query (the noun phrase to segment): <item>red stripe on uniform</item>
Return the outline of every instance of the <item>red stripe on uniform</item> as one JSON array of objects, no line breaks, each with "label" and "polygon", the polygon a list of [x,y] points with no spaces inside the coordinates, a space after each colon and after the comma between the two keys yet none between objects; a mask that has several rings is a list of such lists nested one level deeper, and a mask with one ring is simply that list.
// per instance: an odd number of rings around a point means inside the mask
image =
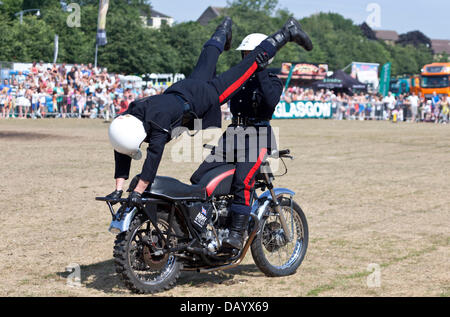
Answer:
[{"label": "red stripe on uniform", "polygon": [[251,77],[258,67],[257,63],[255,61],[250,68],[245,72],[243,76],[242,76],[235,82],[222,93],[219,97],[219,102],[221,103],[227,98],[234,92],[241,87],[243,83]]},{"label": "red stripe on uniform", "polygon": [[208,196],[212,196],[211,195],[220,182],[229,176],[233,175],[235,173],[235,169],[232,169],[219,175],[214,178],[214,179],[210,181],[206,188]]},{"label": "red stripe on uniform", "polygon": [[262,148],[257,161],[250,171],[246,177],[244,181],[245,188],[244,189],[245,203],[248,207],[250,203],[250,191],[254,184],[254,182],[250,185],[249,183],[255,173],[259,168],[267,152],[267,148]]}]

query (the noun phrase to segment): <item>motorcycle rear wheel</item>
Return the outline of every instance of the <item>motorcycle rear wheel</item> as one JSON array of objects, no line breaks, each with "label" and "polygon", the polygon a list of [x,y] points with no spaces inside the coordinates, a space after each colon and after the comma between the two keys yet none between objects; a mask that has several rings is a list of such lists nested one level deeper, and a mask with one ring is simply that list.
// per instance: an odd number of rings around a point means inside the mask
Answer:
[{"label": "motorcycle rear wheel", "polygon": [[291,232],[287,233],[292,236],[292,242],[287,242],[279,217],[272,209],[268,216],[263,218],[260,231],[252,243],[251,248],[252,255],[256,265],[266,276],[273,277],[277,277],[286,276],[294,274],[302,262],[305,256],[308,244],[308,227],[306,218],[300,206],[293,200],[291,209],[291,199],[285,198],[281,198],[280,205],[288,226]]},{"label": "motorcycle rear wheel", "polygon": [[[127,288],[136,293],[154,293],[170,289],[175,285],[180,273],[182,266],[175,256],[171,255],[154,255],[164,247],[164,242],[156,233],[155,229],[147,217],[139,213],[132,222],[128,231],[122,233],[117,235],[114,248],[114,259],[116,271],[123,281]],[[157,226],[163,232],[167,231],[168,227],[167,216],[166,212],[158,215],[158,221]]]}]

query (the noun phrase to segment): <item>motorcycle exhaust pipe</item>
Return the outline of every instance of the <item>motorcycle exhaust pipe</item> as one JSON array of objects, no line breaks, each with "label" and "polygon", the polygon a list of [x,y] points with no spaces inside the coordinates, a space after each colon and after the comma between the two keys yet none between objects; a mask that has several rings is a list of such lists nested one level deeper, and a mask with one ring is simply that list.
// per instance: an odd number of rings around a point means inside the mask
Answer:
[{"label": "motorcycle exhaust pipe", "polygon": [[242,249],[240,257],[234,262],[224,265],[212,268],[201,268],[197,269],[197,272],[202,273],[207,273],[222,270],[233,268],[239,265],[243,260],[244,259],[247,252],[256,235],[259,230],[260,222],[257,216],[253,214],[250,214],[254,221],[255,221],[255,225],[253,230],[248,239],[243,249]]}]

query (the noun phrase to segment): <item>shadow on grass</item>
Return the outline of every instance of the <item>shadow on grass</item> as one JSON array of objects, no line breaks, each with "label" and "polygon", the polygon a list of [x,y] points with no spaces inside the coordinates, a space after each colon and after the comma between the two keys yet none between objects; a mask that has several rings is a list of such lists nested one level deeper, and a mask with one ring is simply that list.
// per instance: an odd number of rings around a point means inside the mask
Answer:
[{"label": "shadow on grass", "polygon": [[[242,264],[234,268],[222,271],[207,273],[199,273],[192,271],[183,271],[177,281],[177,285],[188,285],[194,287],[209,287],[217,285],[230,285],[242,283],[247,281],[246,277],[254,277],[262,274],[254,264]],[[90,288],[106,293],[123,294],[129,294],[129,291],[123,283],[118,275],[115,271],[114,259],[88,265],[80,265],[81,279],[81,283],[83,287]],[[68,278],[71,272],[57,272],[56,274],[63,278]]]}]

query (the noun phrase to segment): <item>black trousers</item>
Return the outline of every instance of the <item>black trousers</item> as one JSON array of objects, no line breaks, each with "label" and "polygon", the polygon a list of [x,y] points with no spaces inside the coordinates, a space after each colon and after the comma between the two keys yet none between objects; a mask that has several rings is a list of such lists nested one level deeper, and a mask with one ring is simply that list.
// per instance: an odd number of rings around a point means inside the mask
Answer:
[{"label": "black trousers", "polygon": [[249,214],[251,210],[250,203],[251,199],[251,195],[254,189],[255,178],[260,171],[261,165],[265,158],[267,153],[276,148],[275,138],[272,130],[270,126],[258,127],[253,126],[243,127],[230,125],[219,140],[219,144],[212,150],[210,154],[194,173],[191,178],[191,183],[197,184],[205,173],[222,165],[231,163],[235,165],[235,172],[232,183],[233,203],[231,207],[232,213]]}]

